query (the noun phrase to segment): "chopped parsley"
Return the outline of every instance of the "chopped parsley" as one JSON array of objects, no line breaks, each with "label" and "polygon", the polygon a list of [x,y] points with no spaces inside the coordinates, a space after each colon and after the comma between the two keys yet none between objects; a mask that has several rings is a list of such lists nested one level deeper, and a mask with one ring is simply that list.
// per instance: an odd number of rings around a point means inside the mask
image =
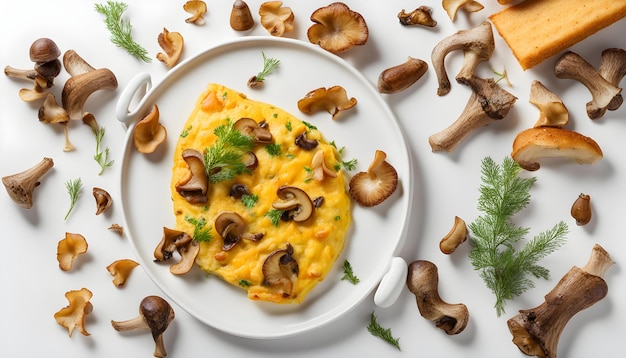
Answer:
[{"label": "chopped parsley", "polygon": [[352,267],[349,261],[346,259],[343,264],[343,271],[344,273],[341,279],[342,280],[346,280],[355,285],[359,283],[360,279],[354,274]]},{"label": "chopped parsley", "polygon": [[246,208],[250,209],[255,206],[258,201],[258,195],[254,194],[243,194],[241,198],[243,204]]},{"label": "chopped parsley", "polygon": [[266,151],[270,156],[275,157],[280,156],[281,154],[281,144],[277,143],[273,143],[269,144],[266,144],[264,147]]},{"label": "chopped parsley", "polygon": [[266,213],[266,217],[268,217],[273,225],[275,226],[279,226],[278,225],[282,216],[284,212],[283,210],[271,209]]},{"label": "chopped parsley", "polygon": [[198,242],[208,242],[213,238],[210,231],[211,227],[206,228],[206,219],[203,217],[198,220],[198,219],[186,215],[184,219],[190,224],[194,225],[193,239]]},{"label": "chopped parsley", "polygon": [[181,138],[185,138],[189,135],[190,131],[192,128],[191,124],[190,126],[189,126],[183,130],[181,132],[180,136]]}]

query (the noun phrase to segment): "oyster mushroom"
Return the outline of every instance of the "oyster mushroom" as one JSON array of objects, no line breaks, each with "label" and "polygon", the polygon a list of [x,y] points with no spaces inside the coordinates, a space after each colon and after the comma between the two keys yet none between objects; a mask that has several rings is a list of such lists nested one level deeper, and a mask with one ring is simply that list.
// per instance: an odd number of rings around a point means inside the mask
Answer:
[{"label": "oyster mushroom", "polygon": [[83,287],[82,289],[69,291],[64,294],[69,303],[68,305],[54,314],[54,317],[57,323],[68,329],[68,333],[71,338],[73,330],[77,328],[85,336],[89,336],[90,334],[85,327],[85,321],[86,315],[92,312],[93,306],[90,301],[93,295],[91,291]]},{"label": "oyster mushroom", "polygon": [[137,123],[133,131],[133,141],[136,148],[139,152],[146,154],[153,153],[165,140],[167,136],[166,128],[159,122],[159,113],[158,106],[154,103],[152,111]]},{"label": "oyster mushroom", "polygon": [[543,85],[540,81],[534,80],[531,85],[529,102],[537,107],[540,111],[540,115],[534,127],[550,126],[551,127],[564,127],[569,121],[569,113],[567,109],[560,98]]},{"label": "oyster mushroom", "polygon": [[272,207],[277,210],[285,211],[288,218],[296,222],[303,222],[309,219],[313,214],[314,210],[314,206],[308,194],[302,189],[292,186],[280,186],[277,191],[278,200],[273,203]]},{"label": "oyster mushroom", "polygon": [[191,14],[193,15],[185,20],[185,22],[194,24],[199,25],[204,25],[205,21],[204,16],[207,11],[207,7],[205,2],[200,0],[191,0],[186,2],[183,6],[184,11]]},{"label": "oyster mushroom", "polygon": [[376,150],[374,158],[365,172],[359,172],[352,177],[349,183],[349,195],[358,203],[367,207],[373,207],[383,202],[394,193],[397,188],[398,182],[398,174],[394,167],[386,161],[387,156],[385,152],[380,150]]},{"label": "oyster mushroom", "polygon": [[229,211],[222,211],[216,218],[214,224],[215,229],[223,239],[222,251],[230,251],[242,238],[256,241],[262,238],[264,234],[254,234],[246,231],[246,224],[243,218],[237,213]]},{"label": "oyster mushroom", "polygon": [[184,47],[184,39],[182,35],[178,32],[171,32],[166,29],[168,28],[163,28],[163,31],[158,36],[157,40],[159,45],[163,50],[164,52],[157,53],[156,58],[160,61],[164,63],[169,69],[178,63]]},{"label": "oyster mushroom", "polygon": [[190,271],[194,263],[199,251],[199,245],[190,235],[185,232],[171,229],[164,227],[163,230],[163,237],[157,246],[154,251],[155,262],[163,262],[171,259],[176,251],[179,253],[181,257],[180,261],[171,265],[169,270],[173,274],[180,275]]},{"label": "oyster mushroom", "polygon": [[57,260],[60,268],[64,271],[70,271],[72,268],[74,260],[80,255],[85,253],[88,248],[88,244],[83,235],[66,232],[65,238],[59,241],[57,247]]},{"label": "oyster mushroom", "polygon": [[321,87],[313,90],[309,92],[297,102],[298,109],[304,113],[311,114],[320,111],[327,111],[332,117],[332,119],[337,119],[340,113],[353,107],[357,104],[357,99],[353,97],[352,98],[348,98],[346,90],[341,86],[336,85],[329,88]]},{"label": "oyster mushroom", "polygon": [[271,36],[283,36],[284,33],[294,31],[294,14],[290,7],[282,7],[283,1],[268,1],[263,3],[262,3],[259,9],[260,20],[262,25]]},{"label": "oyster mushroom", "polygon": [[293,256],[293,246],[288,242],[286,249],[278,249],[269,254],[265,260],[262,267],[262,271],[264,278],[264,284],[268,286],[275,287],[281,291],[284,297],[290,297],[293,292],[293,286],[299,274],[299,267],[297,262]]},{"label": "oyster mushroom", "polygon": [[123,286],[126,282],[132,271],[135,267],[139,265],[136,261],[129,259],[121,259],[113,262],[106,267],[107,271],[114,277],[112,283],[117,287]]},{"label": "oyster mushroom", "polygon": [[338,53],[349,49],[355,46],[365,45],[368,39],[369,35],[367,24],[361,14],[352,10],[345,4],[341,2],[334,2],[327,6],[319,8],[312,13],[310,20],[315,23],[307,29],[307,36],[310,42],[318,45],[322,48],[333,53]]},{"label": "oyster mushroom", "polygon": [[2,177],[2,181],[9,196],[18,205],[26,209],[30,209],[33,205],[33,192],[36,187],[40,185],[41,178],[54,166],[54,162],[52,158],[45,157],[37,164],[30,168],[15,174]]},{"label": "oyster mushroom", "polygon": [[96,211],[96,215],[100,214],[107,210],[112,204],[112,199],[109,193],[105,190],[101,188],[95,187],[91,190],[96,201],[97,210]]},{"label": "oyster mushroom", "polygon": [[187,163],[190,171],[188,176],[179,181],[175,186],[176,191],[187,200],[190,204],[205,203],[208,201],[209,178],[206,171],[203,155],[197,150],[188,148],[182,151],[182,159]]},{"label": "oyster mushroom", "polygon": [[234,129],[239,131],[244,134],[252,137],[255,143],[267,144],[272,142],[273,138],[272,134],[266,126],[262,126],[253,119],[251,118],[243,117],[234,122]]}]

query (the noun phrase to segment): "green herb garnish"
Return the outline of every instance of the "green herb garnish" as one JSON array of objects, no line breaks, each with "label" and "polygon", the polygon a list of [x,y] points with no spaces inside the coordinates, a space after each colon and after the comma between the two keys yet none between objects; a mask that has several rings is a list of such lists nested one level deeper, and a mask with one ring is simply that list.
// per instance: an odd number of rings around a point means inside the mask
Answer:
[{"label": "green herb garnish", "polygon": [[251,150],[254,146],[253,138],[242,133],[234,128],[232,121],[228,120],[226,124],[215,128],[214,133],[218,138],[213,145],[205,150],[204,157],[206,172],[211,182],[214,183],[232,179],[236,176],[249,170],[243,160],[245,153]]},{"label": "green herb garnish", "polygon": [[271,74],[279,65],[280,61],[274,58],[267,58],[262,51],[263,63],[263,69],[257,75],[250,78],[248,82],[248,86],[253,87],[258,84],[264,82],[265,78]]},{"label": "green herb garnish", "polygon": [[348,161],[343,161],[342,160],[341,165],[345,170],[350,171],[355,169],[358,162],[356,158],[355,158]]},{"label": "green herb garnish", "polygon": [[269,144],[266,144],[264,147],[266,151],[270,156],[275,157],[280,156],[281,154],[281,144],[277,143],[273,143]]},{"label": "green herb garnish", "polygon": [[246,208],[250,209],[255,206],[258,201],[258,195],[254,194],[243,194],[241,198],[243,204]]},{"label": "green herb garnish", "polygon": [[495,80],[495,83],[497,83],[503,80],[505,80],[505,81],[509,87],[513,87],[513,85],[510,81],[508,77],[508,75],[506,69],[502,69],[504,70],[501,72],[495,71],[497,70],[492,69],[492,72],[499,77]]},{"label": "green herb garnish", "polygon": [[80,177],[76,179],[72,179],[68,180],[65,184],[67,191],[70,196],[70,207],[65,216],[63,220],[66,220],[73,209],[77,201],[81,191],[82,187],[82,181]]},{"label": "green herb garnish", "polygon": [[355,285],[359,283],[360,279],[354,274],[352,267],[349,261],[346,259],[343,264],[343,270],[344,274],[341,280],[346,280],[350,282]]},{"label": "green herb garnish", "polygon": [[314,125],[308,122],[304,121],[302,121],[305,126],[310,130],[317,130],[317,127]]},{"label": "green herb garnish", "polygon": [[292,125],[291,121],[288,121],[285,125],[285,126],[288,131],[292,131]]},{"label": "green herb garnish", "polygon": [[568,230],[567,225],[562,221],[549,230],[539,234],[529,241],[520,250],[516,246],[529,231],[529,228],[520,227],[511,222],[511,217],[530,203],[530,190],[536,181],[535,177],[522,178],[518,175],[522,169],[511,157],[505,157],[501,166],[488,157],[482,160],[482,183],[479,190],[478,210],[484,213],[469,225],[472,235],[471,241],[472,245],[469,256],[474,269],[479,271],[480,276],[496,297],[495,309],[498,316],[504,313],[505,301],[510,300],[535,286],[529,275],[539,278],[549,279],[549,270],[536,264],[538,261],[555,251],[565,243],[565,236]]},{"label": "green herb garnish", "polygon": [[239,286],[244,287],[250,287],[251,285],[252,284],[248,281],[244,279],[242,279],[238,281]]},{"label": "green herb garnish", "polygon": [[198,219],[186,215],[184,219],[190,224],[194,225],[193,239],[198,242],[209,242],[212,238],[211,231],[210,233],[211,227],[206,227],[207,220],[203,217],[198,220]]},{"label": "green herb garnish", "polygon": [[374,312],[372,312],[369,325],[367,326],[367,330],[374,336],[378,337],[400,350],[399,342],[399,338],[394,338],[390,329],[381,327],[377,320]]},{"label": "green herb garnish", "polygon": [[129,20],[125,19],[122,19],[122,13],[126,10],[128,5],[125,3],[108,0],[105,5],[101,4],[95,4],[95,10],[105,16],[105,24],[111,35],[110,40],[117,46],[125,49],[128,53],[137,58],[149,63],[153,60],[147,55],[148,51],[140,45],[134,41],[131,35],[132,27]]},{"label": "green herb garnish", "polygon": [[271,209],[266,213],[266,217],[268,217],[273,225],[275,226],[279,226],[278,225],[282,216],[284,212],[283,210]]},{"label": "green herb garnish", "polygon": [[191,124],[190,126],[189,126],[183,130],[181,131],[180,136],[181,138],[185,138],[189,135],[190,131],[192,128]]},{"label": "green herb garnish", "polygon": [[112,166],[115,160],[109,160],[109,147],[105,148],[104,152],[101,151],[100,148],[102,140],[105,134],[105,128],[101,127],[96,131],[94,133],[96,140],[96,149],[94,157],[94,160],[100,165],[101,169],[98,175],[102,174],[106,168]]}]

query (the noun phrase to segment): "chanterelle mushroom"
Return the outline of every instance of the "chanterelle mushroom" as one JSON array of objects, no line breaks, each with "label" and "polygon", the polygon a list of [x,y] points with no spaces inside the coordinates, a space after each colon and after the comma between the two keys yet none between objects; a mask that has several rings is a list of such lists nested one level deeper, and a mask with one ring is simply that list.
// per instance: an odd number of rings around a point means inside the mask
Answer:
[{"label": "chanterelle mushroom", "polygon": [[92,193],[96,201],[97,210],[96,211],[96,215],[100,214],[107,210],[112,204],[112,199],[109,193],[105,190],[101,188],[95,187],[92,189]]},{"label": "chanterelle mushroom", "polygon": [[122,321],[111,320],[111,324],[116,331],[130,331],[144,329],[150,330],[155,343],[155,347],[154,356],[160,358],[166,357],[167,353],[165,347],[163,335],[169,325],[175,317],[175,313],[169,302],[158,296],[153,295],[145,297],[140,303],[139,308],[139,315],[133,319]]},{"label": "chanterelle mushroom", "polygon": [[83,287],[82,289],[69,291],[64,294],[69,303],[68,305],[57,312],[54,315],[55,320],[62,326],[68,329],[69,336],[71,337],[74,329],[78,328],[81,333],[86,336],[91,335],[85,328],[85,316],[93,311],[93,306],[90,301],[93,295],[91,291]]},{"label": "chanterelle mushroom", "polygon": [[170,68],[177,64],[179,60],[183,50],[184,46],[184,40],[182,35],[178,32],[169,32],[167,28],[163,28],[163,32],[158,35],[158,45],[162,48],[164,52],[157,53],[156,58],[160,61],[164,62],[166,66]]},{"label": "chanterelle mushroom", "polygon": [[292,295],[293,287],[299,273],[299,267],[297,262],[293,256],[294,250],[292,245],[288,243],[286,249],[279,249],[274,251],[268,255],[263,264],[262,270],[264,278],[264,284],[270,286],[275,287],[282,291],[283,296],[288,297]]},{"label": "chanterelle mushroom", "polygon": [[298,109],[304,113],[310,114],[320,111],[327,111],[332,117],[332,119],[337,119],[340,113],[357,105],[357,99],[353,97],[348,98],[346,90],[342,86],[336,85],[329,88],[321,87],[313,90],[309,92],[297,102]]},{"label": "chanterelle mushroom", "polygon": [[310,18],[314,23],[307,31],[308,38],[311,43],[318,44],[321,48],[334,53],[338,53],[349,49],[355,46],[363,45],[367,42],[369,35],[367,24],[361,14],[352,10],[345,4],[341,2],[334,2],[327,6],[319,8],[313,12]]},{"label": "chanterelle mushroom", "polygon": [[116,287],[120,287],[124,285],[130,274],[135,267],[139,265],[136,261],[129,259],[121,259],[115,261],[106,267],[107,271],[113,276],[114,276],[113,283]]},{"label": "chanterelle mushroom", "polygon": [[167,136],[167,130],[159,121],[160,116],[159,113],[158,106],[154,103],[152,111],[137,123],[133,131],[133,141],[136,148],[139,152],[147,154],[152,153],[164,142]]},{"label": "chanterelle mushroom", "polygon": [[434,27],[437,25],[437,21],[434,20],[432,16],[432,9],[426,6],[420,6],[414,10],[407,13],[404,8],[397,14],[400,24],[406,26],[416,25],[420,25],[428,27]]},{"label": "chanterelle mushroom", "polygon": [[464,58],[462,66],[456,77],[456,80],[463,79],[467,80],[473,77],[475,70],[479,63],[486,61],[490,58],[495,48],[493,33],[490,22],[484,21],[478,26],[468,30],[461,30],[441,40],[434,48],[431,55],[432,62],[438,81],[439,86],[437,92],[440,97],[450,92],[451,87],[445,66],[445,57],[451,52],[457,50],[462,50],[464,54]]},{"label": "chanterelle mushroom", "polygon": [[259,9],[260,20],[263,27],[273,36],[282,36],[285,32],[290,32],[294,30],[294,14],[290,7],[282,7],[283,1],[268,1],[263,3],[262,3]]},{"label": "chanterelle mushroom", "polygon": [[273,203],[272,207],[277,210],[281,210],[285,211],[288,218],[296,222],[303,222],[309,219],[313,215],[314,209],[313,203],[307,193],[302,189],[292,186],[280,186],[277,191],[278,200]]},{"label": "chanterelle mushroom", "polygon": [[64,271],[70,271],[72,268],[74,260],[80,255],[86,252],[88,248],[88,244],[84,236],[79,234],[66,232],[65,238],[59,241],[57,247],[57,258],[60,268]]},{"label": "chanterelle mushroom", "polygon": [[44,157],[39,163],[32,167],[21,172],[15,174],[2,177],[2,181],[8,194],[15,203],[24,208],[29,209],[33,206],[33,191],[40,183],[40,179],[54,166],[54,162],[52,158]]},{"label": "chanterelle mushroom", "polygon": [[185,20],[188,23],[192,23],[198,25],[204,25],[205,21],[204,16],[207,11],[207,7],[205,2],[200,0],[189,0],[183,5],[183,9],[189,13],[193,15]]}]

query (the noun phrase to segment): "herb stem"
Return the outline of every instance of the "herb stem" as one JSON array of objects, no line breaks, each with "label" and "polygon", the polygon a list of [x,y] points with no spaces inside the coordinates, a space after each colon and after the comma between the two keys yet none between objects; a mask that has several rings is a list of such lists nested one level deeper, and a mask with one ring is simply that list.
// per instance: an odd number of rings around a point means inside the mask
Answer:
[{"label": "herb stem", "polygon": [[77,201],[81,191],[82,185],[82,181],[80,177],[76,179],[72,180],[71,179],[66,182],[65,185],[69,195],[70,195],[70,207],[65,216],[63,220],[67,220],[75,205]]},{"label": "herb stem", "polygon": [[101,4],[95,4],[95,10],[105,16],[105,25],[111,34],[110,41],[117,46],[125,49],[128,53],[137,58],[149,63],[153,60],[147,55],[148,51],[132,39],[132,26],[128,19],[123,19],[122,15],[128,6],[126,3],[108,0],[105,5]]}]

